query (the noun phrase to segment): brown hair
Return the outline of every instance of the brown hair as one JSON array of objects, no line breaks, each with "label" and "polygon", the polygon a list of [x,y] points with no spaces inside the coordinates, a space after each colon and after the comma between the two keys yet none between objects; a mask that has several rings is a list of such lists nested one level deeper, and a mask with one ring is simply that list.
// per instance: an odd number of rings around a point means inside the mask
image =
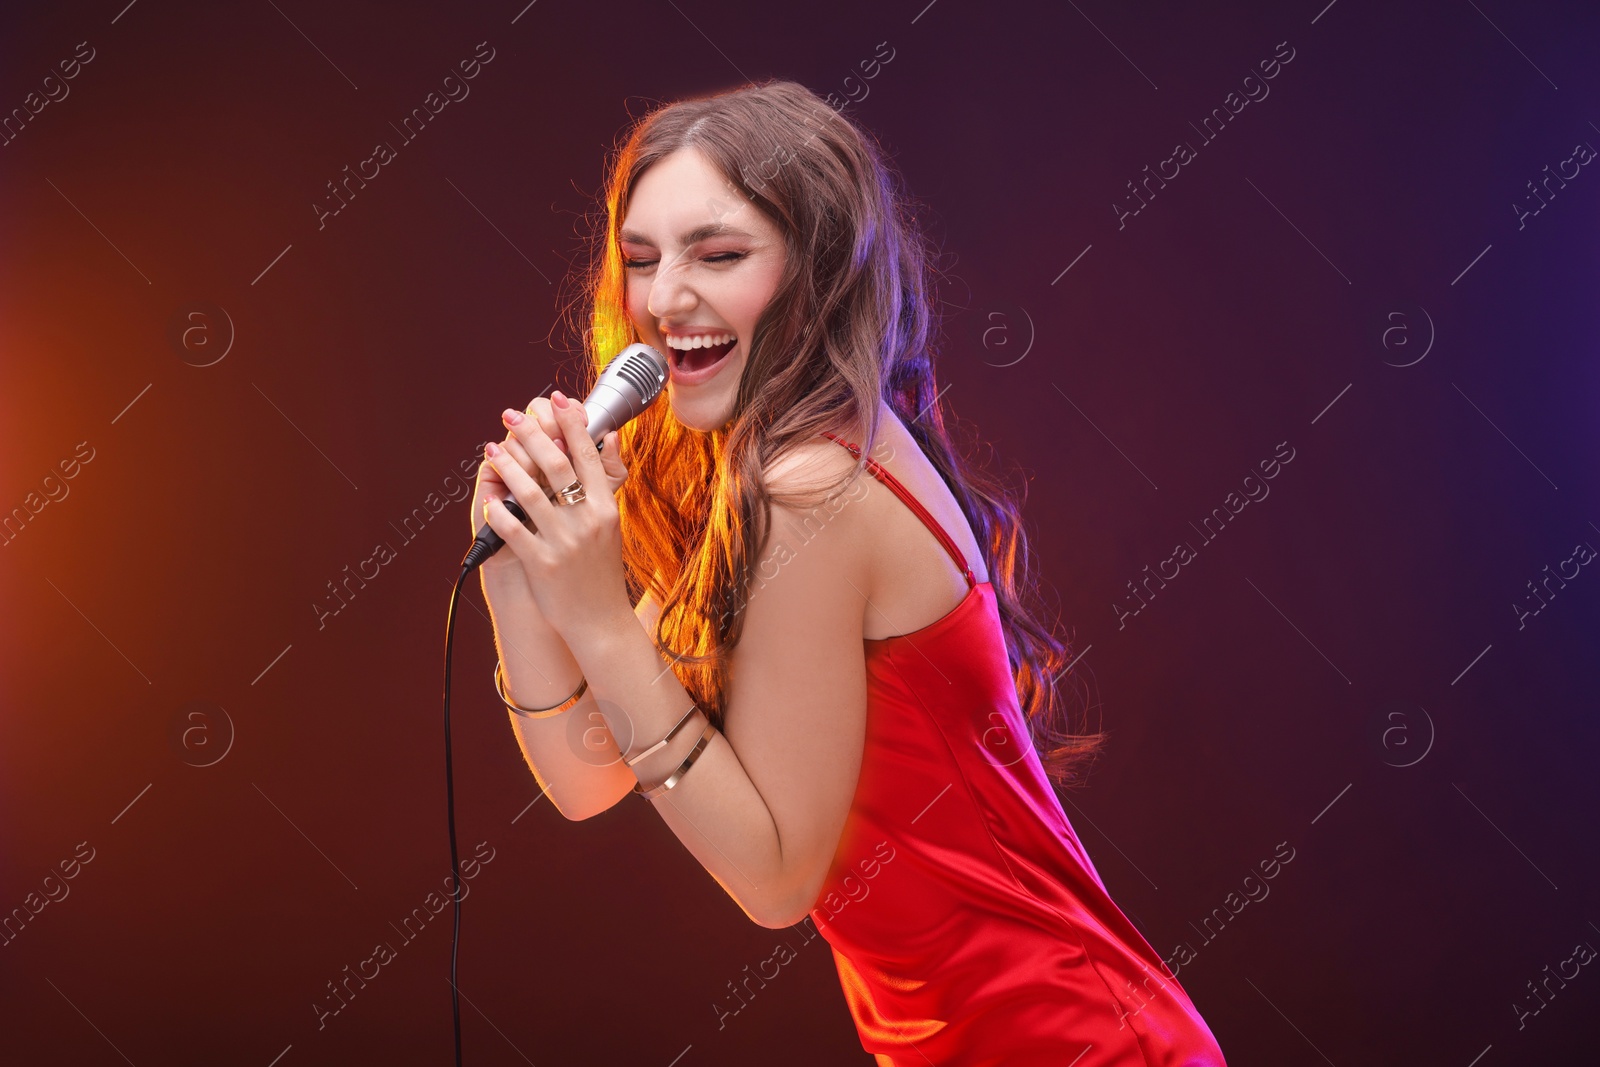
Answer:
[{"label": "brown hair", "polygon": [[788,260],[775,292],[747,340],[747,358],[728,425],[709,434],[683,427],[659,401],[621,430],[619,440],[631,474],[619,496],[628,589],[635,602],[648,588],[662,608],[654,637],[681,683],[720,728],[724,721],[729,658],[743,631],[742,607],[768,533],[770,501],[809,505],[799,494],[774,493],[761,476],[779,458],[829,430],[866,425],[865,455],[877,439],[881,402],[887,402],[947,484],[976,533],[994,588],[1017,693],[1042,763],[1059,788],[1078,785],[1106,735],[1074,732],[1054,685],[1071,649],[1053,635],[1034,602],[1036,578],[1017,498],[1003,483],[966,461],[949,439],[934,369],[933,251],[878,144],[809,89],[792,81],[770,80],[660,106],[634,122],[609,161],[604,219],[594,219],[590,267],[579,303],[590,319],[585,335],[587,387],[620,348],[639,339],[627,312],[619,233],[634,185],[651,165],[684,147],[699,150],[741,197],[771,219],[783,234]]}]

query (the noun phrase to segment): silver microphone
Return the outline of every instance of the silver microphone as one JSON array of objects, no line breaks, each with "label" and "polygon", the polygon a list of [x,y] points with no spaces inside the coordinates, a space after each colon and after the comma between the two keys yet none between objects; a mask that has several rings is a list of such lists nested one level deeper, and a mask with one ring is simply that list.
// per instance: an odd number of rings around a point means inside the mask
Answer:
[{"label": "silver microphone", "polygon": [[[588,419],[586,429],[597,447],[608,432],[618,429],[639,415],[660,396],[669,377],[669,362],[657,349],[643,343],[634,343],[627,346],[607,363],[583,405]],[[486,522],[481,527],[462,564],[464,570],[473,570],[500,549],[505,543]],[[508,495],[502,503],[520,521],[527,522],[526,510]]]},{"label": "silver microphone", "polygon": [[634,343],[626,347],[606,365],[583,404],[588,417],[587,428],[597,445],[607,433],[619,428],[639,415],[660,396],[668,379],[669,367],[666,359],[657,349],[642,343]]}]

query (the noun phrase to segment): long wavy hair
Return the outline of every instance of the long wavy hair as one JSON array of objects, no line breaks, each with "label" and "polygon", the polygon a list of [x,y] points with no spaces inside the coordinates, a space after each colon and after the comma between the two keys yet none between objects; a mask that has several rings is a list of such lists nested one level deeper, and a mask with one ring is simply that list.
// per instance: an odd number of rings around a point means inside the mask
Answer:
[{"label": "long wavy hair", "polygon": [[[723,725],[730,656],[743,631],[742,611],[769,528],[769,500],[809,508],[815,496],[773,492],[762,477],[775,460],[828,430],[866,424],[863,454],[871,454],[886,401],[945,481],[975,532],[993,584],[1019,701],[1042,764],[1059,790],[1080,785],[1106,735],[1076,732],[1056,684],[1073,652],[1044,622],[1017,493],[965,459],[949,438],[934,365],[936,320],[933,250],[883,152],[868,135],[810,90],[794,81],[770,80],[662,105],[634,121],[607,161],[604,217],[590,217],[590,264],[574,306],[589,319],[583,346],[587,388],[618,350],[640,339],[626,310],[626,279],[618,235],[636,182],[652,165],[682,148],[697,148],[736,192],[771,219],[783,234],[788,260],[775,293],[754,326],[730,421],[709,434],[684,427],[664,403],[654,404],[618,434],[630,475],[619,496],[628,587],[635,604],[649,590],[661,608],[653,639],[686,689],[719,728]],[[860,459],[841,485],[862,475]]]}]

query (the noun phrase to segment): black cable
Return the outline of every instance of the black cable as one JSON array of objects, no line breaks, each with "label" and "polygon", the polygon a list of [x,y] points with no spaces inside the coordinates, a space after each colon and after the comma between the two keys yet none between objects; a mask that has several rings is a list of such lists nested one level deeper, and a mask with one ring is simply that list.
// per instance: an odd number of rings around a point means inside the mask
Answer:
[{"label": "black cable", "polygon": [[[459,949],[462,894],[455,822],[450,716],[451,670],[455,613],[462,585],[473,571],[504,545],[503,540],[485,523],[463,560],[461,571],[454,583],[448,609],[444,667],[443,714],[445,737],[445,777],[447,801],[447,817],[453,885],[454,923],[452,938],[450,981],[452,991],[455,1061],[456,1067],[462,1067],[462,1047],[459,988],[457,982],[457,965]],[[503,500],[504,507],[520,522],[527,522],[526,511],[513,499],[508,497]]]},{"label": "black cable", "polygon": [[474,568],[465,564],[453,586],[447,617],[444,672],[443,713],[445,736],[445,776],[447,800],[447,816],[453,885],[454,913],[450,976],[453,1012],[455,1061],[456,1067],[462,1066],[462,1044],[457,971],[461,916],[461,883],[455,825],[450,718],[451,668],[455,611],[462,585]]}]

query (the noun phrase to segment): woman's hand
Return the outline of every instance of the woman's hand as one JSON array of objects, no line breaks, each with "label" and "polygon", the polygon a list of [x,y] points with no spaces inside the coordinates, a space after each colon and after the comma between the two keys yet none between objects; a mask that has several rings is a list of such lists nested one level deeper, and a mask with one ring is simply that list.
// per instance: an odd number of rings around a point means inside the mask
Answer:
[{"label": "woman's hand", "polygon": [[[517,497],[495,467],[486,460],[480,467],[470,518],[474,538],[485,519],[484,507],[490,499],[504,500],[508,496]],[[502,415],[502,421],[508,430],[503,446],[517,465],[537,483],[547,499],[553,499],[554,493],[543,470],[533,460],[509,419],[517,413],[507,409]],[[555,415],[551,399],[541,396],[532,400],[522,415],[524,420],[531,420],[564,455],[569,448]],[[627,479],[629,471],[622,463],[618,446],[612,442],[601,454],[608,484],[613,495]],[[481,565],[485,578],[497,581],[509,576],[510,570],[520,570],[520,560],[509,549],[502,549]],[[576,404],[582,421],[587,424],[587,411]],[[523,437],[532,430],[526,426]],[[527,511],[526,502],[517,498]]]},{"label": "woman's hand", "polygon": [[[548,431],[537,400],[532,415],[508,410],[502,417],[511,432],[504,447],[491,443],[486,449],[487,463],[479,470],[484,519],[507,544],[496,556],[511,554],[521,565],[531,594],[545,620],[568,639],[592,624],[602,624],[620,608],[631,612],[622,560],[620,518],[614,494],[629,474],[619,457],[616,431],[607,434],[599,452],[588,433],[584,407],[556,390],[546,404],[555,433]],[[585,499],[569,506],[556,499],[553,492],[576,481],[585,486]],[[509,492],[530,516],[526,527],[501,502]]]},{"label": "woman's hand", "polygon": [[[568,453],[568,446],[558,422],[551,398],[541,396],[533,399],[522,414],[524,418],[532,418],[540,429],[564,453]],[[520,466],[545,488],[547,497],[553,497],[554,489],[546,484],[543,472],[532,460],[508,417],[517,414],[508,410],[502,414],[502,421],[509,431],[504,443]],[[621,461],[618,449],[614,445],[601,452],[610,489],[613,496],[626,480],[629,471]],[[587,424],[587,410],[570,398],[566,398],[578,412],[583,425]]]}]

